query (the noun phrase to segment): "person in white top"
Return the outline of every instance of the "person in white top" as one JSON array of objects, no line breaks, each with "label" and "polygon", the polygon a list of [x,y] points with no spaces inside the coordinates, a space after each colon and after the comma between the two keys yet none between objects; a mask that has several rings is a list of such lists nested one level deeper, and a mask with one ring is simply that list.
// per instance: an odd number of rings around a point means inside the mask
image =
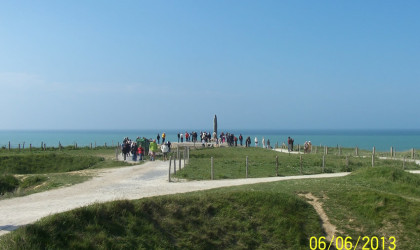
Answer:
[{"label": "person in white top", "polygon": [[258,140],[256,136],[254,140],[255,143],[255,147],[258,147]]},{"label": "person in white top", "polygon": [[167,155],[169,151],[169,147],[168,147],[167,143],[165,143],[161,145],[161,150],[163,154],[163,160],[166,161],[167,159]]}]

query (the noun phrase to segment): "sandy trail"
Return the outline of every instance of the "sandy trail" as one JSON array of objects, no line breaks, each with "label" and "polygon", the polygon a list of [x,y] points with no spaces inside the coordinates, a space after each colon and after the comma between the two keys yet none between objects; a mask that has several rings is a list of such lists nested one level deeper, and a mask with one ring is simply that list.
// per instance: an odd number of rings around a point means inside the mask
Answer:
[{"label": "sandy trail", "polygon": [[296,179],[339,177],[350,174],[348,173],[340,173],[299,176],[279,177],[257,178],[226,180],[202,181],[174,182],[168,182],[168,162],[156,161],[134,166],[121,168],[98,170],[98,175],[90,180],[80,184],[17,198],[2,200],[0,202],[0,236],[14,230],[23,225],[33,223],[43,217],[53,214],[77,208],[98,202],[104,202],[123,199],[137,199],[145,197],[188,192],[223,187],[268,182]]}]

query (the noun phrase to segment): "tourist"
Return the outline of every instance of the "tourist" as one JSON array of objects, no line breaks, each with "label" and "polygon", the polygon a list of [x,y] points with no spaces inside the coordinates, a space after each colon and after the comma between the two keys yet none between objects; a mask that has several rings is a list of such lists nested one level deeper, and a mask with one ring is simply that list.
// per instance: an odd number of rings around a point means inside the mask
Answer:
[{"label": "tourist", "polygon": [[132,159],[135,163],[137,160],[137,154],[138,148],[136,142],[133,142],[131,149],[132,157]]},{"label": "tourist", "polygon": [[157,145],[156,140],[153,140],[150,144],[150,157],[151,161],[154,161],[155,160],[155,156],[157,151]]},{"label": "tourist", "polygon": [[139,158],[139,161],[142,161],[143,159],[144,154],[144,150],[140,144],[138,146],[138,150],[137,150]]},{"label": "tourist", "polygon": [[256,136],[254,139],[255,147],[258,147],[258,140]]},{"label": "tourist", "polygon": [[240,146],[244,145],[243,144],[243,137],[241,133],[239,137]]},{"label": "tourist", "polygon": [[[160,136],[158,132],[156,139],[157,137],[157,143],[160,144]],[[163,139],[163,138],[162,137],[162,139]],[[162,141],[162,143],[163,143],[163,142]]]},{"label": "tourist", "polygon": [[162,144],[164,144],[166,139],[166,134],[164,131],[162,134]]},{"label": "tourist", "polygon": [[268,138],[267,143],[267,148],[270,149],[271,149],[270,140]]},{"label": "tourist", "polygon": [[167,159],[167,155],[169,151],[169,147],[168,147],[167,143],[161,145],[161,150],[163,154],[163,160],[166,161]]},{"label": "tourist", "polygon": [[262,141],[262,148],[265,148],[265,138],[263,136]]}]

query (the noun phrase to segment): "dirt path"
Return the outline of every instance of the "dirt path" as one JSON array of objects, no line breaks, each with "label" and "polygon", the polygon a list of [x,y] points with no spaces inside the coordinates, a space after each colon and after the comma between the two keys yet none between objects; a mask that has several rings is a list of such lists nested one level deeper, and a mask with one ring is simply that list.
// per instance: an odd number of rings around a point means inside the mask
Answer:
[{"label": "dirt path", "polygon": [[296,179],[340,177],[350,174],[346,173],[324,174],[300,176],[257,178],[226,180],[202,181],[176,182],[168,182],[168,162],[157,161],[135,166],[122,168],[99,170],[97,176],[86,182],[72,186],[35,194],[27,196],[3,200],[0,201],[0,235],[5,234],[16,229],[20,226],[36,222],[40,218],[53,214],[92,204],[96,202],[104,202],[123,199],[136,199],[147,197],[195,191],[223,187],[276,181]]}]

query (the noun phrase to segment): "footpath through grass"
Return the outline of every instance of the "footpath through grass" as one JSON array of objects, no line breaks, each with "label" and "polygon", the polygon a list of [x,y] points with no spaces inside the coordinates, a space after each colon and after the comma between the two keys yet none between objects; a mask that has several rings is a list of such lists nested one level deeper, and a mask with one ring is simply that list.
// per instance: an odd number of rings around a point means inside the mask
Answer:
[{"label": "footpath through grass", "polygon": [[[190,151],[190,162],[185,168],[177,172],[176,177],[185,179],[198,180],[211,179],[211,157],[214,157],[214,179],[223,179],[246,178],[246,157],[248,156],[248,178],[261,177],[271,177],[277,175],[276,162],[276,157],[278,157],[278,176],[307,175],[313,174],[341,172],[351,172],[363,168],[372,166],[372,157],[341,155],[331,153],[325,156],[325,167],[323,168],[323,154],[292,154],[282,153],[271,150],[251,147],[247,148],[237,147],[223,147],[219,148],[205,148]],[[375,166],[386,166],[403,167],[403,162],[398,160],[382,160],[375,158]],[[420,166],[412,162],[405,162],[405,169],[420,169]]]},{"label": "footpath through grass", "polygon": [[115,160],[115,148],[97,148],[95,149],[66,147],[60,150],[50,148],[45,151],[38,148],[33,148],[29,152],[29,149],[19,151],[15,149],[10,151],[5,149],[0,150],[0,199],[30,194],[35,192],[39,192],[67,185],[71,185],[85,181],[92,176],[84,173],[75,173],[74,171],[90,169],[124,166],[129,164]]},{"label": "footpath through grass", "polygon": [[[420,238],[420,176],[408,173],[395,167],[361,168],[345,178],[294,180],[216,189],[200,192],[143,199],[134,201],[118,201],[102,204],[98,204],[45,218],[34,224],[22,228],[0,238],[1,249],[309,249],[309,240],[313,236],[318,238],[325,235],[321,226],[321,221],[311,205],[297,194],[310,193],[318,197],[331,223],[337,227],[336,236],[352,237],[354,246],[359,236],[385,238],[384,243],[377,249],[394,249],[389,237],[395,237],[396,249],[420,249],[418,242]],[[360,239],[359,250],[367,242]]]}]

